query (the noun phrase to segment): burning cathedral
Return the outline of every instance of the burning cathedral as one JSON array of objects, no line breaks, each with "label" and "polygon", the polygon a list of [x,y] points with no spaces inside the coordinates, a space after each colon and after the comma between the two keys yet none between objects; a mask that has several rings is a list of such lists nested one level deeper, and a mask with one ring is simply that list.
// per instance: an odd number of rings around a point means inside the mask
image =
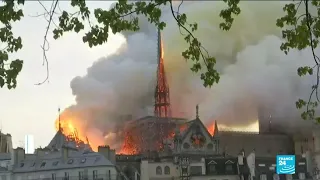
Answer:
[{"label": "burning cathedral", "polygon": [[[145,117],[135,120],[129,121],[124,128],[125,134],[124,144],[120,153],[116,155],[114,150],[110,150],[109,155],[114,161],[119,169],[127,179],[138,180],[162,180],[177,179],[181,180],[204,179],[238,180],[239,178],[244,180],[251,179],[269,180],[274,179],[284,180],[297,179],[307,179],[312,171],[308,165],[306,154],[312,143],[305,138],[294,136],[278,131],[273,131],[271,124],[260,124],[260,133],[225,131],[220,131],[218,122],[215,121],[213,130],[208,130],[201,120],[201,114],[199,114],[199,106],[195,105],[196,116],[193,120],[171,117],[170,96],[169,87],[166,78],[160,30],[158,33],[158,55],[157,82],[154,97],[155,101],[154,108],[154,115]],[[280,176],[275,173],[276,157],[279,154],[296,154],[296,173],[292,175]],[[89,145],[89,141],[85,142],[78,140],[76,134],[65,139],[61,127],[47,148],[57,148],[67,143],[76,148],[88,151],[92,151]],[[268,118],[261,115],[259,118]]]},{"label": "burning cathedral", "polygon": [[[126,125],[125,132],[125,139],[121,154],[116,155],[117,166],[120,167],[129,179],[155,180],[156,179],[178,179],[182,180],[197,179],[259,179],[263,180],[276,179],[304,179],[308,177],[305,152],[308,148],[307,144],[302,143],[296,138],[288,134],[277,131],[272,131],[271,124],[260,124],[261,131],[257,133],[226,131],[219,131],[218,122],[215,122],[213,131],[209,131],[202,122],[199,112],[199,106],[195,105],[196,116],[194,120],[189,120],[181,118],[171,117],[170,96],[169,87],[166,78],[164,66],[164,61],[160,31],[158,31],[158,57],[157,80],[154,97],[155,98],[154,111],[154,116],[147,116],[130,122]],[[275,173],[276,154],[296,154],[296,171],[295,175],[280,176]],[[261,115],[261,118],[266,118]]]}]

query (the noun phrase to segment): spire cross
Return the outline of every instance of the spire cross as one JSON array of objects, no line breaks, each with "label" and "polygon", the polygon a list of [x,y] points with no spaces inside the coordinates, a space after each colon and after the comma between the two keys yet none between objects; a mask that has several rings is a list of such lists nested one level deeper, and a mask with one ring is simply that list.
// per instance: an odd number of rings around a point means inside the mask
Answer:
[{"label": "spire cross", "polygon": [[196,118],[199,119],[199,106],[197,104],[196,109]]}]

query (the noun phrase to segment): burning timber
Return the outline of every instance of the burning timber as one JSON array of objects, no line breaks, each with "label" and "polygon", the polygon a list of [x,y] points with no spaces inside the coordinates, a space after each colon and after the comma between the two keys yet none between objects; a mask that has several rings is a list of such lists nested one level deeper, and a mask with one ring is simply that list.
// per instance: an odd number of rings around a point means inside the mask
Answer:
[{"label": "burning timber", "polygon": [[188,119],[178,118],[171,118],[151,116],[147,116],[142,118],[128,122],[125,128],[125,138],[124,143],[122,149],[120,153],[123,154],[127,154],[131,155],[136,154],[143,154],[154,151],[158,151],[162,149],[162,140],[168,138],[173,137],[174,132],[175,128],[179,127],[186,123]]}]

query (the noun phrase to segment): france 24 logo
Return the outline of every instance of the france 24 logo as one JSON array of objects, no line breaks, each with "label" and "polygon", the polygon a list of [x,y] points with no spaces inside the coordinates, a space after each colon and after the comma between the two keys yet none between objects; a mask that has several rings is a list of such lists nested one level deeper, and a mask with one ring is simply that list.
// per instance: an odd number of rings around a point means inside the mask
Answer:
[{"label": "france 24 logo", "polygon": [[276,173],[279,174],[295,174],[295,155],[277,155],[276,158]]}]

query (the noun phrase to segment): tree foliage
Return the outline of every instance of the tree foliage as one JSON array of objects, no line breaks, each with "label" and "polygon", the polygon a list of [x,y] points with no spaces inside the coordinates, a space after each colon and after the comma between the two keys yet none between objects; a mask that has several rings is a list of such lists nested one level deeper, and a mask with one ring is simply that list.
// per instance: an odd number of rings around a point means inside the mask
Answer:
[{"label": "tree foliage", "polygon": [[[214,84],[219,82],[220,77],[215,67],[216,59],[210,56],[205,48],[194,34],[198,27],[197,23],[189,23],[186,14],[179,12],[179,8],[183,2],[182,0],[176,11],[171,0],[162,0],[140,1],[131,2],[126,0],[118,0],[115,6],[110,9],[97,8],[90,12],[85,0],[71,0],[69,4],[79,10],[75,12],[62,11],[59,17],[59,22],[57,26],[53,31],[54,39],[58,39],[66,32],[74,32],[78,33],[84,30],[85,24],[89,23],[90,29],[83,37],[83,42],[88,44],[89,47],[97,46],[107,42],[110,33],[116,33],[124,31],[139,31],[139,14],[147,17],[148,21],[161,30],[166,27],[166,23],[161,20],[162,11],[161,6],[170,6],[171,13],[181,31],[181,35],[189,46],[182,52],[182,56],[187,60],[192,62],[191,71],[199,73],[205,87],[210,87]],[[315,110],[319,101],[318,95],[319,77],[319,59],[314,50],[319,45],[320,27],[320,1],[314,0],[302,0],[297,2],[295,1],[289,2],[282,8],[286,15],[275,20],[276,25],[282,29],[282,36],[285,41],[279,48],[286,54],[292,49],[296,49],[300,50],[311,47],[315,64],[313,67],[306,66],[298,68],[297,72],[299,76],[312,75],[316,77],[316,84],[311,87],[310,98],[306,100],[299,99],[296,103],[297,109],[306,108],[301,117],[304,119],[315,119],[320,121],[315,115]],[[11,24],[15,21],[20,20],[23,15],[21,8],[17,11],[14,4],[24,4],[21,0],[17,2],[6,0],[0,11],[0,20],[4,27],[0,29],[0,38],[2,42],[7,44],[8,46],[0,51],[0,87],[6,84],[8,88],[14,88],[16,85],[16,78],[22,67],[22,60],[9,60],[8,54],[15,52],[22,48],[22,42],[20,37],[14,38]],[[219,27],[226,31],[230,30],[235,19],[241,12],[239,6],[240,0],[224,0],[228,7],[220,12],[220,16],[223,20]],[[45,9],[50,18],[48,20],[48,24],[43,47],[44,49],[49,28],[59,0],[53,0],[52,6],[50,10]],[[317,13],[314,16],[310,11],[310,6],[316,9]],[[93,17],[97,20],[97,24],[92,24],[89,20]],[[299,8],[305,12],[302,15],[298,14]],[[47,60],[44,52],[44,58],[46,62]],[[9,61],[9,66],[5,64]]]},{"label": "tree foliage", "polygon": [[[305,120],[315,120],[320,123],[320,117],[317,117],[315,110],[318,105],[319,99],[318,95],[320,59],[315,52],[315,48],[319,45],[320,29],[320,1],[314,0],[303,0],[305,1],[294,2],[287,4],[283,7],[283,11],[285,12],[285,16],[278,19],[277,18],[276,25],[282,29],[282,38],[286,40],[285,42],[281,44],[280,49],[286,54],[292,49],[302,50],[307,48],[311,48],[313,58],[314,62],[314,66],[310,67],[310,66],[299,67],[297,70],[298,76],[314,75],[316,84],[312,85],[310,95],[307,100],[300,99],[296,102],[296,106],[298,109],[307,108],[301,113],[301,118]],[[314,8],[316,12],[312,14],[311,9]],[[300,14],[298,12],[299,10],[304,13]]]},{"label": "tree foliage", "polygon": [[[12,22],[19,21],[23,17],[23,13],[21,9],[17,10],[15,8],[15,2],[11,1],[5,1],[5,4],[2,6],[0,6],[0,20],[1,24],[0,33],[0,39],[2,47],[0,51],[0,85],[1,89],[6,84],[8,89],[15,88],[17,84],[16,78],[19,73],[22,69],[23,61],[19,59],[12,60],[9,58],[9,54],[17,51],[22,48],[22,41],[21,37],[14,37],[12,30]],[[17,4],[23,4],[23,1],[18,1]]]}]

